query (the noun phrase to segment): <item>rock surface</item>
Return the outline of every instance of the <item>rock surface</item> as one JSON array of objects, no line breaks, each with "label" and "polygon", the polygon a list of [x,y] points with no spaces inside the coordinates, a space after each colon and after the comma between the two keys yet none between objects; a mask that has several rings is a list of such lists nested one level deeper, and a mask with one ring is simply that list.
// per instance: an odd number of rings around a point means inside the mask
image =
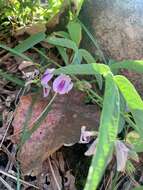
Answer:
[{"label": "rock surface", "polygon": [[[56,98],[55,102],[53,104],[51,110],[43,121],[39,128],[34,132],[29,140],[23,145],[21,149],[18,153],[18,159],[20,163],[23,173],[27,174],[32,171],[37,174],[41,171],[43,161],[44,161],[53,153],[57,150],[64,144],[73,143],[77,143],[79,140],[82,126],[86,126],[89,130],[97,129],[99,124],[99,116],[100,112],[98,108],[94,105],[86,105],[83,103],[84,95],[77,92],[72,92],[68,95],[60,96]],[[31,104],[32,98],[36,95],[29,95],[21,97],[19,105],[16,110],[14,119],[13,123],[14,129],[14,135],[12,141],[18,144],[21,136],[21,129],[23,129],[23,125],[26,118],[26,114]],[[48,103],[47,99],[43,99],[38,98],[35,103],[32,112],[32,116],[29,123],[28,127],[32,129],[33,124],[41,113],[44,108]]]},{"label": "rock surface", "polygon": [[[81,12],[81,18],[83,22],[88,28],[92,33],[99,43],[101,48],[104,52],[107,57],[117,60],[130,59],[143,59],[143,1],[141,0],[87,0],[84,4],[83,8]],[[87,47],[90,48],[89,43],[87,43]],[[94,48],[92,45],[92,49],[94,52]]]},{"label": "rock surface", "polygon": [[[143,0],[86,0],[82,9],[80,17],[82,21],[93,35],[97,41],[107,60],[111,59],[116,60],[121,60],[132,59],[139,60],[143,59]],[[143,98],[143,89],[142,91],[143,83],[143,74],[139,74],[131,72],[123,71],[122,74],[126,75],[133,83],[137,88],[140,94]],[[83,41],[83,45],[86,49],[94,54],[98,52],[95,47],[87,36],[88,35],[84,35]]]}]

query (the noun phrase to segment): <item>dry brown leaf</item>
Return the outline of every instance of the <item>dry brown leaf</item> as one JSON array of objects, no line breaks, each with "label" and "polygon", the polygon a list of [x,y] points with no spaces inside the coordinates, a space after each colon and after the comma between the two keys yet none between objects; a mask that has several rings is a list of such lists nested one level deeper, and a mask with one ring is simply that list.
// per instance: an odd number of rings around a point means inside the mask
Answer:
[{"label": "dry brown leaf", "polygon": [[[23,145],[22,149],[18,153],[18,159],[20,162],[23,173],[26,174],[32,171],[39,173],[41,169],[43,161],[45,161],[48,157],[50,155],[60,148],[63,144],[74,143],[79,142],[81,127],[86,126],[88,130],[93,129],[97,129],[99,120],[99,111],[95,105],[84,105],[83,101],[84,95],[74,91],[67,95],[57,97],[55,101],[52,106],[51,110],[43,122],[40,126],[37,131],[34,132],[29,140]],[[21,97],[20,102],[15,112],[15,115],[13,123],[14,129],[14,135],[11,140],[16,143],[19,143],[19,138],[20,140],[21,133],[26,116],[26,114],[32,101],[32,97],[37,96],[37,94],[34,95],[30,94],[31,95]],[[45,107],[48,103],[48,100],[39,97],[34,105],[30,122],[28,127],[31,128],[33,123],[34,123]]]},{"label": "dry brown leaf", "polygon": [[27,68],[27,67],[34,66],[34,63],[29,61],[22,61],[18,68],[20,71],[21,71]]},{"label": "dry brown leaf", "polygon": [[33,35],[39,32],[45,32],[46,30],[46,28],[45,23],[35,23],[33,24],[32,24],[28,26],[26,26],[19,28],[15,31],[13,31],[13,35],[17,37],[18,36],[24,35],[26,33],[30,35]]},{"label": "dry brown leaf", "polygon": [[35,23],[25,28],[26,33],[30,34],[28,35],[33,35],[40,32],[45,32],[46,31],[46,27],[45,23],[40,23],[42,22],[38,23]]}]

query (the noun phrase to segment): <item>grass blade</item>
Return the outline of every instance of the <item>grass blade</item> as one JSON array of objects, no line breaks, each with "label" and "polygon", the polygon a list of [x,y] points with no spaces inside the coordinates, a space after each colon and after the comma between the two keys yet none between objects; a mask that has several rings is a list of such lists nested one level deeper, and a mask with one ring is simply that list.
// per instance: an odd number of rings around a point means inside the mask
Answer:
[{"label": "grass blade", "polygon": [[32,62],[33,62],[32,59],[31,59],[23,54],[18,52],[19,51],[17,51],[2,44],[0,44],[0,48],[2,48],[8,51],[14,55],[18,56],[25,60]]},{"label": "grass blade", "polygon": [[97,49],[100,54],[100,57],[104,62],[106,65],[107,63],[106,59],[97,41],[93,36],[91,33],[83,23],[78,19],[79,22],[85,32],[89,38],[93,43],[94,45]]},{"label": "grass blade", "polygon": [[25,82],[22,80],[18,78],[13,75],[3,71],[4,70],[0,70],[0,76],[1,76],[5,79],[20,86],[24,86]]},{"label": "grass blade", "polygon": [[31,48],[35,45],[44,40],[46,36],[44,32],[40,32],[38,33],[33,35],[29,37],[25,40],[16,46],[13,50],[18,52],[21,53],[22,53]]},{"label": "grass blade", "polygon": [[[35,131],[39,128],[41,124],[44,120],[51,109],[51,106],[56,96],[56,94],[55,94],[48,104],[40,115],[37,119],[33,125],[33,127],[31,129],[27,130],[24,131],[24,135],[22,137],[21,146],[28,140]],[[27,126],[29,119],[30,116],[29,115],[26,122],[25,120],[25,129],[27,129]],[[33,106],[33,104],[32,103],[30,110],[29,109],[30,113]],[[33,101],[35,101],[34,99]]]}]

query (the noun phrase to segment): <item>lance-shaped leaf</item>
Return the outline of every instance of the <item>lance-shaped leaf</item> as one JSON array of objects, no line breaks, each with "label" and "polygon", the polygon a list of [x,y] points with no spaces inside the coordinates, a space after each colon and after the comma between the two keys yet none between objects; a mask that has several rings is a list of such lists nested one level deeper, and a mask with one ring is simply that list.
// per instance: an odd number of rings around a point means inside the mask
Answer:
[{"label": "lance-shaped leaf", "polygon": [[44,32],[40,32],[38,33],[37,33],[29,37],[15,47],[14,50],[18,52],[18,53],[22,53],[31,48],[35,45],[44,40],[46,36]]},{"label": "lance-shaped leaf", "polygon": [[60,38],[52,36],[48,37],[45,41],[46,41],[51,44],[57,46],[59,46],[67,48],[72,49],[76,52],[78,51],[78,49],[75,42],[72,41],[68,39],[64,38]]},{"label": "lance-shaped leaf", "polygon": [[120,103],[119,92],[117,87],[113,79],[112,75],[108,74],[106,77],[106,83],[104,99],[103,104],[103,108],[101,116],[100,123],[99,133],[97,146],[96,153],[93,157],[91,165],[89,171],[87,182],[84,190],[94,190],[97,188],[100,181],[103,173],[107,165],[107,162],[112,153],[114,143],[116,139],[118,128],[120,112]]},{"label": "lance-shaped leaf", "polygon": [[140,73],[143,73],[143,60],[127,60],[125,61],[117,62],[110,65],[111,70],[126,69]]},{"label": "lance-shaped leaf", "polygon": [[70,21],[67,27],[69,33],[71,38],[76,44],[78,46],[79,46],[81,39],[81,26],[78,22],[72,21]]},{"label": "lance-shaped leaf", "polygon": [[24,86],[25,82],[19,78],[9,73],[5,72],[4,71],[0,69],[0,76],[7,80],[20,86]]},{"label": "lance-shaped leaf", "polygon": [[132,84],[126,77],[119,75],[118,75],[114,77],[114,79],[118,86],[125,99],[132,114],[135,120],[137,126],[137,130],[141,135],[143,138],[143,125],[142,127],[143,121],[143,102],[141,98],[135,88]]},{"label": "lance-shaped leaf", "polygon": [[103,64],[92,63],[90,64],[85,64],[77,65],[79,64],[71,65],[73,64],[63,67],[60,68],[55,70],[54,73],[54,74],[58,75],[62,73],[63,74],[76,75],[80,74],[78,75],[96,75],[94,74],[98,73],[102,75],[107,75],[107,73],[111,73],[110,69],[107,65]]},{"label": "lance-shaped leaf", "polygon": [[12,54],[16,56],[18,56],[25,60],[32,62],[33,62],[31,59],[22,53],[19,52],[13,48],[10,48],[3,44],[0,44],[0,48],[2,48],[8,51]]}]

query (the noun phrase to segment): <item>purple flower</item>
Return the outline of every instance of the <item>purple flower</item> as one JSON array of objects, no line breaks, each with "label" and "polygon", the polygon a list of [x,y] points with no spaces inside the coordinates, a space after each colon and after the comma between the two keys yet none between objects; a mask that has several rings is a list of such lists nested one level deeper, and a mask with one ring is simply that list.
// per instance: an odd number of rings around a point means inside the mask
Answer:
[{"label": "purple flower", "polygon": [[53,73],[54,69],[47,69],[43,75],[41,79],[41,83],[43,87],[43,96],[46,97],[48,96],[51,88],[48,84],[48,82],[52,79],[53,75]]},{"label": "purple flower", "polygon": [[48,82],[52,79],[53,75],[53,71],[56,69],[52,68],[54,69],[46,69],[46,70],[41,79],[41,82],[42,86],[47,86]]},{"label": "purple flower", "polygon": [[71,78],[69,76],[62,74],[56,78],[53,83],[53,90],[57,93],[61,94],[65,94],[69,92],[72,88],[73,87],[73,83],[71,82]]}]

